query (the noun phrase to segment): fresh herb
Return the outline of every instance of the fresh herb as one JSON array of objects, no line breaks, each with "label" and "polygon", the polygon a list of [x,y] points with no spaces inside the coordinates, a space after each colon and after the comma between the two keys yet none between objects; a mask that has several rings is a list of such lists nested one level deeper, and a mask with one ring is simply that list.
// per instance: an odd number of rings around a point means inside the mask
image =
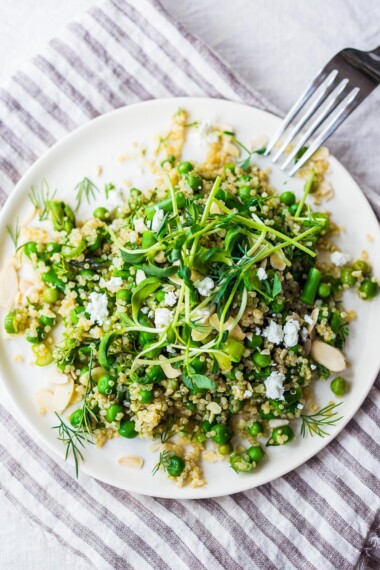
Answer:
[{"label": "fresh herb", "polygon": [[160,453],[160,454],[158,463],[155,465],[152,471],[152,475],[154,476],[159,470],[162,467],[165,472],[170,465],[170,461],[174,454],[171,450],[165,450]]},{"label": "fresh herb", "polygon": [[343,416],[337,417],[337,409],[342,403],[331,404],[321,409],[317,412],[313,414],[307,415],[302,414],[300,417],[302,422],[301,429],[302,438],[306,436],[307,432],[312,436],[317,435],[321,437],[329,436],[329,433],[323,429],[326,426],[336,426]]},{"label": "fresh herb", "polygon": [[112,183],[107,183],[104,189],[106,198],[108,201],[110,191],[114,190],[115,189],[115,185]]},{"label": "fresh herb", "polygon": [[31,185],[31,190],[28,196],[30,200],[38,212],[40,221],[47,219],[48,213],[48,205],[50,201],[52,201],[57,191],[56,189],[52,194],[45,178],[41,182],[39,190],[32,186]]},{"label": "fresh herb", "polygon": [[85,434],[81,431],[76,428],[75,429],[68,426],[56,412],[55,414],[59,421],[58,425],[51,427],[58,430],[58,439],[64,443],[66,447],[65,460],[67,460],[71,452],[74,459],[76,476],[78,479],[79,469],[79,461],[83,459],[83,455],[81,451],[79,446],[84,448],[87,440]]},{"label": "fresh herb", "polygon": [[276,272],[274,275],[272,290],[272,294],[271,292],[272,298],[275,298],[282,290],[282,284]]},{"label": "fresh herb", "polygon": [[174,433],[173,428],[172,430],[175,420],[174,415],[171,415],[167,421],[164,430],[161,435],[160,437],[161,441],[163,444],[173,437]]},{"label": "fresh herb", "polygon": [[8,224],[7,227],[7,231],[9,236],[13,243],[16,250],[17,250],[18,246],[19,236],[20,238],[20,233],[19,218],[17,217],[15,226],[14,231]]},{"label": "fresh herb", "polygon": [[81,181],[75,186],[76,196],[76,209],[78,210],[82,202],[82,199],[85,198],[88,204],[94,199],[99,190],[95,184],[88,178],[84,177],[82,181]]}]

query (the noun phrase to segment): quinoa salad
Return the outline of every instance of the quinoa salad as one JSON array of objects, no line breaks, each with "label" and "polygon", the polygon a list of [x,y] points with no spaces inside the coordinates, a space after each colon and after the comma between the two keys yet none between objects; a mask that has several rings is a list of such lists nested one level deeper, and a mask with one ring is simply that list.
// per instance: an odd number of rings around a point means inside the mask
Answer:
[{"label": "quinoa salad", "polygon": [[[108,199],[120,191],[111,180],[103,189],[87,177],[76,185],[73,200],[61,201],[44,180],[39,189],[31,188],[32,218],[20,227],[8,228],[16,250],[1,272],[0,304],[8,309],[3,324],[6,336],[22,335],[31,346],[36,366],[49,366],[50,385],[34,394],[40,414],[56,414],[55,431],[78,470],[89,443],[101,447],[113,438],[125,439],[125,454],[118,459],[120,465],[145,469],[143,458],[129,454],[129,439],[146,439],[158,459],[151,476],[171,478],[177,485],[204,486],[203,461],[222,461],[239,476],[253,476],[257,469],[270,469],[270,455],[278,447],[312,436],[325,437],[340,419],[339,401],[351,388],[345,376],[349,363],[343,351],[355,313],[342,305],[343,291],[351,288],[367,303],[379,293],[379,284],[364,253],[358,260],[339,250],[334,241],[340,229],[323,205],[333,192],[324,178],[328,167],[327,151],[321,148],[303,168],[304,192],[298,199],[291,189],[278,193],[269,182],[269,169],[260,168],[254,159],[265,151],[265,146],[246,147],[231,130],[194,121],[182,109],[177,112],[167,133],[161,136],[153,159],[146,162],[156,181],[148,190],[130,186],[117,205]],[[188,131],[195,130],[207,145],[207,155],[203,162],[183,158],[183,148]],[[322,406],[313,397],[313,384],[326,381],[331,385],[331,400]],[[93,214],[81,219],[76,210],[84,202],[93,207]],[[20,279],[20,268],[27,269],[32,277]]]}]

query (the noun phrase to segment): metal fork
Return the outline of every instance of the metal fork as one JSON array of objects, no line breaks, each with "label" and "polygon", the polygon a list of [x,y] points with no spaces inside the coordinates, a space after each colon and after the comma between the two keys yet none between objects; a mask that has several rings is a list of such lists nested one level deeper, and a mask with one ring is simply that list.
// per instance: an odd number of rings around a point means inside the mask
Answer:
[{"label": "metal fork", "polygon": [[[277,162],[289,146],[294,143],[280,168],[285,171],[290,165],[289,176],[295,174],[361,102],[375,89],[380,82],[380,47],[367,52],[351,48],[343,49],[331,59],[308,86],[290,110],[267,146],[265,156],[273,151],[273,163]],[[298,122],[292,125],[293,121],[297,116]],[[279,148],[274,148],[279,142]]]}]

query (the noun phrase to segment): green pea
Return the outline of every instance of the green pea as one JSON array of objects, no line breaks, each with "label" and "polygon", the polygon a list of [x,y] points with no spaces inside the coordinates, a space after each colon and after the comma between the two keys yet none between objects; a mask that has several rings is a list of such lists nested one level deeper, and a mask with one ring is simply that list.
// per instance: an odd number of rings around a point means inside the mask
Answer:
[{"label": "green pea", "polygon": [[151,367],[151,368],[147,370],[145,374],[144,381],[140,383],[148,384],[151,383],[157,383],[161,381],[165,378],[165,374],[162,369],[160,365],[155,365]]},{"label": "green pea", "polygon": [[264,428],[262,423],[258,421],[255,421],[251,426],[247,427],[247,430],[249,434],[253,437],[256,437],[263,434],[264,432]]},{"label": "green pea", "polygon": [[93,213],[93,217],[103,221],[107,219],[109,216],[109,211],[104,207],[99,207],[95,209]]},{"label": "green pea", "polygon": [[69,418],[70,423],[74,428],[78,428],[82,423],[83,419],[83,409],[81,408],[79,408],[72,413]]},{"label": "green pea", "polygon": [[323,298],[327,298],[331,293],[331,287],[329,284],[325,283],[321,283],[319,286],[318,291],[318,295]]},{"label": "green pea", "polygon": [[192,163],[188,161],[182,161],[178,166],[178,172],[182,175],[188,174],[190,172],[194,169],[194,167]]},{"label": "green pea", "polygon": [[235,453],[230,456],[230,464],[234,471],[238,473],[245,473],[250,472],[253,468],[253,467],[252,463],[241,454]]},{"label": "green pea", "polygon": [[370,273],[370,267],[369,265],[366,261],[362,260],[357,260],[352,264],[352,268],[356,271],[361,271],[363,275],[366,275]]},{"label": "green pea", "polygon": [[135,438],[138,434],[135,430],[135,422],[131,420],[125,420],[121,422],[118,432],[121,436],[130,439]]},{"label": "green pea", "polygon": [[185,405],[185,406],[188,410],[193,411],[196,409],[196,404],[192,402],[187,402]]},{"label": "green pea", "polygon": [[288,206],[292,206],[295,202],[296,198],[294,193],[290,191],[286,191],[280,194],[280,201],[284,204]]},{"label": "green pea", "polygon": [[[162,348],[160,347],[156,347],[158,348],[153,348],[147,352],[146,352],[144,356],[149,359],[154,359],[158,357],[161,353]],[[148,349],[151,346],[155,344],[155,342],[153,342],[144,345],[144,350]]]},{"label": "green pea", "polygon": [[288,212],[289,210],[290,214],[294,216],[296,213],[298,208],[298,204],[296,203],[291,204],[288,208]]},{"label": "green pea", "polygon": [[151,390],[149,390],[143,389],[139,391],[139,394],[141,402],[147,404],[151,403],[153,401],[154,397],[153,391]]},{"label": "green pea", "polygon": [[27,242],[24,246],[24,251],[28,258],[30,258],[32,254],[37,254],[37,243],[35,242]]},{"label": "green pea", "polygon": [[4,321],[4,327],[5,331],[9,334],[14,334],[18,333],[19,330],[17,318],[18,312],[17,310],[12,310],[5,316]]},{"label": "green pea", "polygon": [[80,271],[80,276],[87,280],[92,280],[95,274],[95,272],[89,269],[84,269]]},{"label": "green pea", "polygon": [[[269,446],[273,446],[284,445],[290,443],[294,438],[294,432],[289,426],[285,425],[285,426],[274,428],[272,432],[271,436],[266,445]],[[281,439],[284,438],[284,440]]]},{"label": "green pea", "polygon": [[216,442],[218,444],[224,444],[229,442],[232,436],[230,429],[224,424],[218,424],[214,426],[213,426],[212,430],[216,433],[212,436],[212,440]]},{"label": "green pea", "polygon": [[56,320],[56,316],[54,314],[54,317],[49,315],[42,314],[41,316],[40,314],[40,322],[45,326],[52,326],[55,324]]},{"label": "green pea", "polygon": [[340,280],[342,284],[345,284],[351,287],[355,285],[356,281],[356,277],[352,276],[353,270],[353,269],[349,267],[347,268],[343,268],[341,271]]},{"label": "green pea", "polygon": [[180,476],[183,471],[185,467],[185,463],[184,459],[176,455],[172,455],[174,456],[171,456],[168,462],[166,469],[168,474],[173,477],[177,477]]},{"label": "green pea", "polygon": [[164,290],[161,289],[156,292],[155,297],[158,302],[160,302],[164,301],[165,297],[166,294]]},{"label": "green pea", "polygon": [[204,420],[200,425],[201,429],[206,433],[210,432],[212,428],[212,424],[207,420]]},{"label": "green pea", "polygon": [[132,295],[132,291],[129,289],[122,289],[116,292],[116,299],[119,300],[129,303],[131,301]]},{"label": "green pea", "polygon": [[145,232],[144,232],[141,245],[142,249],[147,249],[154,245],[156,242],[157,244],[157,239],[154,232],[150,230]]},{"label": "green pea", "polygon": [[251,187],[247,185],[243,185],[238,188],[238,193],[239,197],[243,200],[250,198],[251,194]]},{"label": "green pea", "polygon": [[233,448],[230,442],[225,444],[221,444],[218,446],[218,450],[219,454],[223,456],[228,455],[233,451]]},{"label": "green pea", "polygon": [[249,348],[256,349],[262,346],[263,342],[263,338],[261,336],[257,335],[252,335],[252,339],[247,341],[247,345]]},{"label": "green pea", "polygon": [[175,158],[174,155],[170,155],[160,163],[162,168],[166,163],[167,163],[173,166],[175,162]]},{"label": "green pea", "polygon": [[379,287],[377,283],[372,281],[369,279],[363,281],[359,288],[360,293],[362,293],[364,299],[368,300],[373,298],[376,297],[379,292]]},{"label": "green pea", "polygon": [[203,374],[207,371],[208,365],[207,367],[207,363],[205,360],[201,360],[199,356],[193,359],[191,363],[191,367],[193,368],[196,373]]},{"label": "green pea", "polygon": [[46,335],[45,330],[41,327],[37,327],[37,328],[34,335],[28,335],[26,336],[26,340],[32,344],[35,344],[40,343],[45,339]]},{"label": "green pea", "polygon": [[50,288],[46,288],[43,293],[43,297],[44,301],[51,304],[55,303],[58,299],[59,295],[57,289],[56,289],[52,287]]},{"label": "green pea", "polygon": [[331,391],[338,397],[342,397],[347,391],[348,389],[348,385],[347,381],[343,378],[342,377],[338,377],[331,381],[330,386]]},{"label": "green pea", "polygon": [[147,346],[154,341],[157,337],[158,336],[154,333],[149,333],[146,331],[141,331],[138,336],[138,340],[141,346],[145,347],[146,344]]},{"label": "green pea", "polygon": [[271,356],[268,354],[263,354],[259,352],[255,352],[253,356],[253,361],[258,367],[263,368],[267,366],[271,363]]},{"label": "green pea", "polygon": [[123,407],[119,404],[111,404],[107,409],[106,411],[105,418],[109,423],[114,422],[119,414],[124,412],[124,411]]},{"label": "green pea", "polygon": [[246,452],[250,460],[256,463],[259,463],[265,456],[266,455],[261,446],[250,446]]},{"label": "green pea", "polygon": [[97,385],[99,393],[103,394],[104,395],[109,395],[115,392],[116,392],[117,382],[116,378],[107,374],[103,374],[99,379]]},{"label": "green pea", "polygon": [[192,190],[196,191],[200,191],[202,188],[203,184],[202,179],[199,175],[195,174],[190,174],[186,175],[185,180],[188,185]]},{"label": "green pea", "polygon": [[224,166],[224,170],[229,171],[233,173],[235,172],[236,168],[236,166],[234,164],[230,163],[226,163]]}]

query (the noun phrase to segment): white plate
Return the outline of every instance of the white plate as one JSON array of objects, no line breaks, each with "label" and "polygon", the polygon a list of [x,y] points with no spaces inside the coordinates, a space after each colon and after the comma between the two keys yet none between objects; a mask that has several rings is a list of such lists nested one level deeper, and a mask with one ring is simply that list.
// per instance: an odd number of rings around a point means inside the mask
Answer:
[{"label": "white plate", "polygon": [[[131,152],[133,143],[150,144],[157,133],[167,131],[171,117],[181,106],[189,111],[191,120],[204,120],[233,127],[240,139],[248,143],[260,135],[271,135],[279,124],[279,119],[268,113],[241,104],[219,100],[182,98],[150,101],[117,110],[88,123],[56,144],[35,163],[16,186],[1,215],[0,266],[13,249],[5,230],[7,225],[13,225],[17,217],[23,221],[31,207],[27,195],[31,185],[38,185],[45,176],[51,188],[58,188],[58,195],[74,204],[73,187],[85,176],[95,179],[96,165],[103,166],[103,176],[96,183],[131,181],[137,187],[147,187],[147,180],[133,161],[119,162],[116,157]],[[347,294],[345,300],[346,307],[358,311],[358,318],[353,324],[346,352],[352,365],[346,376],[352,384],[351,392],[344,398],[341,410],[344,418],[326,439],[315,437],[300,438],[285,447],[270,448],[269,457],[256,471],[245,475],[238,475],[230,469],[227,461],[212,464],[204,462],[207,485],[198,489],[178,488],[161,472],[152,478],[151,471],[159,455],[148,450],[151,443],[119,438],[109,442],[101,449],[91,446],[86,449],[81,469],[93,477],[129,491],[154,496],[180,499],[213,497],[242,491],[268,482],[298,467],[317,453],[336,436],[356,412],[370,390],[380,366],[380,353],[378,345],[380,334],[380,298],[370,303],[362,302],[353,294]],[[24,424],[34,433],[45,448],[58,455],[63,461],[64,449],[50,427],[56,423],[54,416],[40,416],[37,412],[33,395],[37,388],[46,385],[51,369],[31,367],[32,355],[30,345],[23,339],[2,340],[0,344],[0,371],[4,385]],[[375,216],[356,183],[336,159],[332,158],[329,178],[335,189],[335,198],[324,206],[334,214],[334,219],[348,230],[339,238],[339,245],[354,257],[358,257],[364,248],[369,253],[376,275],[380,276],[380,231]],[[298,180],[288,179],[275,168],[272,178],[278,190],[293,189],[300,192],[303,184]],[[139,470],[118,466],[117,458],[123,454],[144,456],[145,460],[144,468]],[[332,400],[329,383],[319,382],[316,387],[317,399],[321,406]],[[193,137],[186,149],[186,157],[191,158],[203,151]],[[25,363],[14,363],[15,354],[25,355]],[[259,157],[260,164],[270,164],[266,158]],[[368,233],[375,237],[371,244],[367,238]],[[103,201],[98,197],[97,206]]]}]

